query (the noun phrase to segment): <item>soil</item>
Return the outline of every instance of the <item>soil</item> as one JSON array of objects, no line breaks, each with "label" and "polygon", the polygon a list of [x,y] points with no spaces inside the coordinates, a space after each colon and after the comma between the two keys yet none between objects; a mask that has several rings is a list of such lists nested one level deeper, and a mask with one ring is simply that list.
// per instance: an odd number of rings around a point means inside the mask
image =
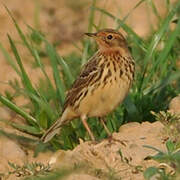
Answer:
[{"label": "soil", "polygon": [[[72,151],[59,151],[55,153],[50,152],[42,153],[34,159],[32,149],[26,150],[15,141],[6,137],[0,136],[0,157],[1,161],[0,166],[0,172],[7,173],[9,169],[8,161],[16,163],[20,165],[26,162],[39,161],[37,162],[49,163],[55,168],[59,168],[62,166],[69,167],[74,163],[84,163],[92,169],[100,169],[105,175],[109,174],[112,169],[116,172],[115,177],[119,177],[126,180],[139,180],[144,179],[142,171],[147,167],[152,165],[157,166],[156,162],[151,160],[145,161],[144,159],[149,155],[153,155],[155,152],[147,148],[144,148],[143,145],[150,145],[165,151],[165,148],[163,139],[167,137],[163,133],[163,126],[160,122],[152,123],[145,122],[141,124],[137,123],[131,123],[124,125],[120,128],[118,133],[113,133],[113,138],[117,140],[111,142],[107,139],[94,145],[92,142],[84,142],[80,139],[80,144]],[[37,1],[23,0],[4,0],[0,7],[0,41],[5,49],[11,53],[10,46],[7,37],[7,32],[12,38],[18,42],[19,38],[12,21],[3,5],[4,3],[11,12],[24,32],[28,33],[26,26],[27,24],[39,29],[44,33],[50,42],[54,43],[58,43],[58,51],[61,55],[65,55],[73,51],[80,53],[73,44],[81,45],[80,41],[84,38],[82,34],[88,30],[88,17],[90,10],[91,0],[80,0],[75,2],[74,0],[52,0],[41,0]],[[132,14],[128,17],[127,22],[135,31],[138,34],[143,37],[147,36],[151,30],[152,26],[156,28],[158,20],[144,2],[141,6],[134,10]],[[104,8],[109,12],[122,18],[134,7],[138,0],[126,0],[126,2],[118,0],[102,0],[97,2],[97,7]],[[0,93],[4,94],[5,90],[14,91],[5,83],[12,79],[19,78],[6,61],[0,52],[0,64],[1,68],[0,75]],[[36,84],[41,76],[40,70],[32,68],[31,59],[26,49],[19,43],[20,53],[25,67],[32,81]],[[74,179],[87,179],[91,180],[106,179],[104,175],[97,177],[93,171],[82,170],[81,172],[73,174],[65,179],[71,180]],[[23,119],[17,116],[5,107],[0,106],[0,119],[5,119],[11,121],[20,121],[24,123]],[[164,0],[154,1],[158,9],[162,17],[166,13]],[[111,19],[104,16],[103,23],[108,27],[114,28],[116,25]],[[18,131],[13,129],[6,124],[0,122],[1,127],[8,132],[19,133]],[[15,103],[20,106],[26,103],[24,98],[18,98]],[[95,12],[96,20],[95,24],[99,23],[100,13]],[[52,73],[48,65],[46,69],[51,80],[52,78]],[[20,179],[12,175],[7,179]],[[136,169],[140,166],[141,170]],[[173,103],[169,106],[173,107]],[[172,0],[171,3],[176,2]],[[120,155],[121,150],[122,156]]]}]

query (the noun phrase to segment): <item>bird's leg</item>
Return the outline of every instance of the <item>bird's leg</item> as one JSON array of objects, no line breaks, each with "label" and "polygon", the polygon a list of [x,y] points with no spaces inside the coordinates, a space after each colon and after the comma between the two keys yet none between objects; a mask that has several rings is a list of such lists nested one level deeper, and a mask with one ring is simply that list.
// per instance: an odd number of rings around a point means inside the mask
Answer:
[{"label": "bird's leg", "polygon": [[107,127],[105,123],[105,121],[104,117],[100,117],[100,119],[99,117],[100,121],[104,128],[109,137],[113,136],[112,135],[108,128]]},{"label": "bird's leg", "polygon": [[123,145],[126,146],[126,145],[123,140],[120,140],[113,138],[112,134],[107,127],[105,123],[105,118],[103,117],[98,118],[100,119],[100,121],[102,124],[107,134],[108,134],[109,142],[112,143],[112,141],[119,142]]},{"label": "bird's leg", "polygon": [[92,141],[96,141],[95,140],[94,136],[88,125],[86,119],[87,121],[87,119],[86,115],[82,115],[84,116],[81,116],[81,119],[83,124],[85,128],[88,132],[90,136]]}]

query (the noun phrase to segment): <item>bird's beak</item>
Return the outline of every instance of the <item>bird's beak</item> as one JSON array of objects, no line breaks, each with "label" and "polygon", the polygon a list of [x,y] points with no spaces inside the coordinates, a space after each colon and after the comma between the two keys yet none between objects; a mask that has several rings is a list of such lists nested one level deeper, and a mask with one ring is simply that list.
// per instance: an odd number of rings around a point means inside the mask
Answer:
[{"label": "bird's beak", "polygon": [[84,34],[90,37],[96,37],[97,35],[97,33],[86,33]]}]

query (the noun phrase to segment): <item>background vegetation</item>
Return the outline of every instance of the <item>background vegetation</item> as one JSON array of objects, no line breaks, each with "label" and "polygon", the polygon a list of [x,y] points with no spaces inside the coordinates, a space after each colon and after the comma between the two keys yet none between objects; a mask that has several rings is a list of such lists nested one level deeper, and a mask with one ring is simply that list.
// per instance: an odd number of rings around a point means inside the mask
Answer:
[{"label": "background vegetation", "polygon": [[[94,27],[97,30],[101,28],[94,25],[94,13],[99,10],[103,15],[108,16],[115,20],[117,24],[117,29],[121,28],[128,33],[127,39],[129,43],[131,52],[136,62],[136,77],[132,88],[124,103],[120,106],[111,114],[107,118],[107,125],[111,132],[118,130],[119,126],[125,123],[132,121],[140,122],[145,121],[154,121],[154,118],[149,111],[155,111],[166,110],[170,99],[179,93],[179,82],[180,72],[178,71],[176,63],[180,55],[180,23],[177,17],[179,10],[179,2],[172,6],[167,3],[167,16],[161,19],[152,3],[155,15],[160,18],[158,29],[152,30],[152,34],[146,39],[139,37],[125,22],[126,17],[122,20],[102,9],[95,7],[95,1],[93,1],[90,14],[88,32],[92,31]],[[3,48],[3,44],[0,44],[0,48],[5,57],[8,62],[20,77],[21,83],[16,79],[8,84],[15,89],[14,95],[6,91],[6,96],[0,96],[0,101],[27,120],[27,125],[22,125],[13,123],[12,125],[22,131],[24,131],[35,136],[40,137],[54,122],[60,116],[65,97],[65,91],[70,88],[81,67],[96,50],[96,46],[92,45],[88,38],[82,41],[84,48],[82,58],[74,53],[62,58],[56,51],[56,47],[47,41],[44,35],[40,32],[27,25],[30,34],[25,35],[12,16],[8,9],[7,10],[12,20],[13,20],[15,27],[18,32],[23,44],[30,52],[36,68],[40,68],[44,75],[43,79],[39,80],[39,86],[35,87],[32,83],[23,65],[23,60],[20,56],[16,44],[10,34],[8,37],[14,57],[13,57]],[[79,120],[75,120],[63,128],[61,135],[53,139],[50,143],[54,149],[64,148],[65,149],[71,149],[76,146],[78,142],[78,138],[89,139],[87,133]],[[97,139],[105,138],[106,134],[99,122],[92,118],[88,121]],[[43,56],[48,56],[53,73],[55,87],[50,80],[44,68]],[[17,107],[12,100],[17,96],[23,96],[29,100],[28,105],[21,107]],[[174,29],[170,28],[174,19],[176,24]],[[141,0],[137,6],[144,2]]]},{"label": "background vegetation", "polygon": [[[24,33],[19,26],[9,10],[5,7],[8,11],[9,15],[13,22],[21,40],[21,43],[26,47],[30,54],[35,68],[39,68],[42,72],[45,78],[39,80],[39,85],[35,86],[30,79],[23,64],[24,59],[21,58],[19,54],[20,49],[18,49],[12,36],[8,34],[8,38],[14,57],[11,56],[7,50],[3,47],[3,43],[0,43],[0,49],[7,61],[18,75],[22,81],[15,79],[8,84],[15,90],[14,95],[7,90],[4,95],[0,94],[0,102],[21,116],[26,120],[26,125],[13,122],[11,125],[17,129],[32,135],[36,138],[32,139],[28,138],[30,143],[34,142],[36,146],[36,153],[45,149],[57,150],[58,149],[73,149],[79,143],[78,139],[90,140],[80,120],[76,119],[62,129],[62,132],[45,145],[39,142],[38,138],[40,138],[47,129],[61,116],[61,112],[65,98],[66,90],[70,88],[79,71],[82,66],[97,49],[96,45],[88,39],[82,40],[83,48],[82,57],[75,53],[75,52],[64,57],[60,56],[56,50],[56,45],[50,44],[43,33],[27,25],[28,34]],[[107,116],[107,126],[111,132],[117,131],[122,124],[133,121],[138,122],[148,121],[152,122],[156,119],[149,111],[159,112],[161,110],[167,110],[169,100],[180,93],[180,72],[176,64],[180,57],[180,20],[179,16],[180,8],[180,1],[172,5],[166,0],[167,10],[166,16],[162,18],[152,1],[148,4],[153,10],[155,16],[159,17],[159,24],[157,29],[152,29],[152,33],[144,40],[134,32],[133,29],[126,24],[126,20],[132,11],[130,11],[124,19],[120,19],[107,11],[96,7],[96,1],[93,0],[89,17],[89,25],[87,31],[89,32],[101,29],[101,26],[94,25],[95,13],[100,12],[103,16],[107,16],[113,19],[116,23],[116,29],[122,28],[127,34],[127,40],[129,44],[131,53],[136,62],[136,71],[135,80],[128,96],[122,105],[118,107],[115,111]],[[98,120],[91,118],[87,121],[98,140],[106,137],[107,135]],[[44,67],[44,57],[48,57],[53,74],[54,81],[52,82],[48,76]],[[14,99],[18,96],[23,96],[28,99],[28,103],[20,108],[14,103]],[[134,8],[136,8],[146,0],[141,0]],[[172,24],[176,24],[174,28],[170,28]]]}]

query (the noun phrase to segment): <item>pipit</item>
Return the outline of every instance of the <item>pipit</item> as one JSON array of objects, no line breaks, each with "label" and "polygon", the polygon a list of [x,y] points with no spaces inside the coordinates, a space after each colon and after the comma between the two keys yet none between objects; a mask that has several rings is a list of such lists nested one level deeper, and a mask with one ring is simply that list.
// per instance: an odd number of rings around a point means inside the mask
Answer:
[{"label": "pipit", "polygon": [[130,88],[133,81],[135,68],[134,61],[128,49],[127,43],[125,39],[121,33],[115,30],[111,29],[104,29],[94,33],[84,33],[88,36],[94,38],[98,45],[100,49],[89,60],[84,66],[81,71],[79,75],[68,92],[66,97],[62,115],[47,131],[42,137],[41,140],[44,142],[48,142],[55,135],[59,132],[62,126],[68,123],[75,118],[81,117],[80,118],[84,126],[88,132],[90,136],[93,141],[95,140],[94,136],[86,121],[88,117],[99,117],[100,121],[109,135],[110,133],[104,122],[104,118],[107,114],[111,112],[123,101],[127,94]]}]

